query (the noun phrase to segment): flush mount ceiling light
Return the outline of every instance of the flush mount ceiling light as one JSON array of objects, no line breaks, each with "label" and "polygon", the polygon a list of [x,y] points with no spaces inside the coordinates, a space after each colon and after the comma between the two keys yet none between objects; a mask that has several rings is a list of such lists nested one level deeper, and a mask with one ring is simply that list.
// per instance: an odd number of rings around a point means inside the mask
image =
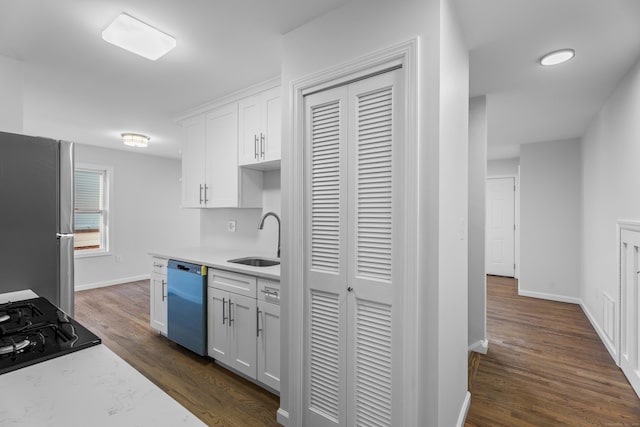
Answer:
[{"label": "flush mount ceiling light", "polygon": [[133,133],[122,133],[123,144],[134,147],[147,147],[150,137],[144,135]]},{"label": "flush mount ceiling light", "polygon": [[121,13],[102,33],[102,39],[119,47],[144,57],[151,60],[156,60],[166,54],[176,46],[176,39],[169,35],[125,13]]},{"label": "flush mount ceiling light", "polygon": [[561,49],[549,53],[543,56],[539,61],[542,66],[549,66],[558,65],[566,62],[572,59],[575,55],[575,51],[572,49]]}]

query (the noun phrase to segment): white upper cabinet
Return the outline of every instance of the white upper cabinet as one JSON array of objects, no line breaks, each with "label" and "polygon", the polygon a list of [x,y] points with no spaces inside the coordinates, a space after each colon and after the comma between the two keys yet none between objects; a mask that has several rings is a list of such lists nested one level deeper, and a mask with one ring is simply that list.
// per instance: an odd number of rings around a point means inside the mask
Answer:
[{"label": "white upper cabinet", "polygon": [[206,144],[208,152],[206,163],[207,188],[205,202],[208,207],[238,207],[238,181],[237,177],[239,172],[237,162],[237,105],[234,103],[217,109],[206,114]]},{"label": "white upper cabinet", "polygon": [[184,134],[184,141],[182,149],[182,207],[189,208],[203,207],[202,203],[203,199],[203,187],[206,183],[205,172],[205,150],[206,136],[205,115],[201,114],[186,120],[181,123]]},{"label": "white upper cabinet", "polygon": [[281,108],[280,87],[275,87],[258,94],[239,100],[239,151],[238,158],[240,166],[246,166],[266,169],[279,167],[279,163],[281,156]]},{"label": "white upper cabinet", "polygon": [[259,172],[238,168],[238,102],[233,102],[197,115],[181,122],[185,135],[182,157],[182,208],[211,208],[262,207],[262,177]]}]

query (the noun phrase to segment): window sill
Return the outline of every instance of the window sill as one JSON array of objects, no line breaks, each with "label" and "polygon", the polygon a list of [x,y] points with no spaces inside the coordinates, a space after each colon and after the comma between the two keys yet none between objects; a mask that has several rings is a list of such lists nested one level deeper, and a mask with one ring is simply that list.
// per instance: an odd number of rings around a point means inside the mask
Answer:
[{"label": "window sill", "polygon": [[74,258],[77,259],[88,258],[97,257],[110,256],[113,254],[109,251],[104,251],[86,252],[82,251],[84,252],[74,252]]}]

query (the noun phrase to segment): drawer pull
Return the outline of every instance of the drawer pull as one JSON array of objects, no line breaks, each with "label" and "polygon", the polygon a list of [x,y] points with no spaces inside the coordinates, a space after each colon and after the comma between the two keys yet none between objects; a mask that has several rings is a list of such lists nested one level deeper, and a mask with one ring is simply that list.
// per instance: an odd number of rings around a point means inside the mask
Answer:
[{"label": "drawer pull", "polygon": [[277,291],[273,291],[266,289],[261,289],[261,292],[267,295],[268,296],[272,296],[278,298],[279,298],[279,294]]}]

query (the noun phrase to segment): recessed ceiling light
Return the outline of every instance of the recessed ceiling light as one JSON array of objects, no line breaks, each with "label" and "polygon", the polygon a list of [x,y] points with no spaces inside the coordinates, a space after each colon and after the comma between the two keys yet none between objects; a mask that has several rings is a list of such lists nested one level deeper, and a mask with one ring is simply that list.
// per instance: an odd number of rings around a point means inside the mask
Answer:
[{"label": "recessed ceiling light", "polygon": [[547,66],[558,65],[566,62],[572,59],[575,55],[575,51],[572,49],[562,49],[555,51],[551,52],[543,56],[540,60],[540,64],[543,66]]},{"label": "recessed ceiling light", "polygon": [[134,147],[147,147],[150,137],[141,134],[131,133],[122,133],[123,144]]},{"label": "recessed ceiling light", "polygon": [[151,60],[156,60],[166,54],[176,46],[176,39],[169,35],[125,13],[121,13],[102,33],[102,38],[106,41],[117,46]]}]

